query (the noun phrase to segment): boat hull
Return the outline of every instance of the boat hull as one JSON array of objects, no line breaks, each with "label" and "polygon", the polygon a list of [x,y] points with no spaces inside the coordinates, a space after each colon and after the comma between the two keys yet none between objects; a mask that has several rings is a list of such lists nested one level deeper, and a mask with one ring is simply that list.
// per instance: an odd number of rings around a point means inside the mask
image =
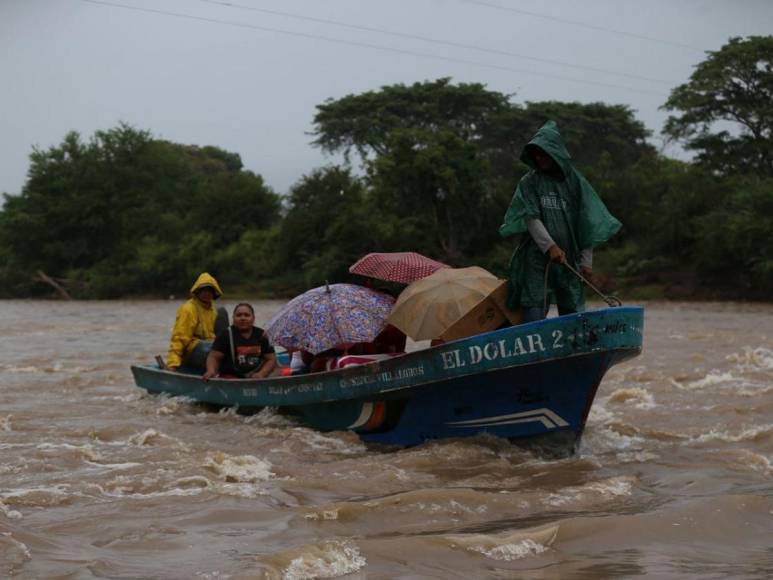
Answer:
[{"label": "boat hull", "polygon": [[404,446],[417,444],[430,439],[488,434],[509,439],[528,439],[555,436],[574,443],[581,436],[595,393],[606,371],[613,365],[639,354],[642,346],[643,309],[631,307],[600,310],[560,317],[491,332],[386,360],[330,372],[259,380],[211,380],[206,382],[196,375],[164,371],[151,367],[132,367],[137,385],[151,392],[185,396],[209,404],[255,408],[269,406],[282,408],[298,415],[304,423],[321,430],[354,430],[367,442]]}]

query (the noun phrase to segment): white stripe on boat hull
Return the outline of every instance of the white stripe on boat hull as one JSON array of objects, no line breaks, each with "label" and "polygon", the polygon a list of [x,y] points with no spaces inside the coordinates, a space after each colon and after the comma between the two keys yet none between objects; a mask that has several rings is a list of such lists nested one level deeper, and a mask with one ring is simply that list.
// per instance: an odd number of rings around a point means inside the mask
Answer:
[{"label": "white stripe on boat hull", "polygon": [[530,411],[512,414],[492,416],[478,419],[452,422],[445,423],[448,425],[460,428],[464,428],[506,425],[531,422],[541,422],[547,429],[554,429],[558,427],[565,427],[569,425],[567,421],[551,410],[546,408],[541,408]]},{"label": "white stripe on boat hull", "polygon": [[347,427],[347,429],[355,429],[360,427],[367,423],[371,416],[373,412],[373,402],[365,402],[362,406],[361,412],[358,418],[352,424]]}]

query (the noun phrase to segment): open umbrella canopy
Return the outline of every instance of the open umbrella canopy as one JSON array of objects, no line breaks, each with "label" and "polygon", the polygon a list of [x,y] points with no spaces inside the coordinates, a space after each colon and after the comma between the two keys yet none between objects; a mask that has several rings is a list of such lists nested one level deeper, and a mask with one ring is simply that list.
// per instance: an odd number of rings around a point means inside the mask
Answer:
[{"label": "open umbrella canopy", "polygon": [[[444,268],[427,277],[410,284],[400,295],[387,321],[415,340],[423,340],[439,338],[450,340],[463,336],[495,329],[504,322],[505,316],[498,304],[497,293],[503,292],[507,283],[480,267],[457,268]],[[473,318],[467,318],[472,312]]]},{"label": "open umbrella canopy", "polygon": [[352,273],[381,280],[409,284],[430,275],[439,269],[448,267],[447,265],[415,252],[395,252],[391,253],[370,253],[359,260],[348,269]]},{"label": "open umbrella canopy", "polygon": [[385,327],[385,321],[394,303],[394,298],[384,293],[353,284],[331,284],[312,289],[296,297],[286,304],[269,322],[265,330],[272,342],[289,349],[304,350],[315,354],[342,344],[372,341]]}]

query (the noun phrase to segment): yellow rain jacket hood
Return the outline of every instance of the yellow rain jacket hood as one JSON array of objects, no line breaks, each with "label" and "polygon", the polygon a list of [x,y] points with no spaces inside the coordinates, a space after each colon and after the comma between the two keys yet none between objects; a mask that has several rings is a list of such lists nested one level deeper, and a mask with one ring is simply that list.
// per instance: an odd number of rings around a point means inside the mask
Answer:
[{"label": "yellow rain jacket hood", "polygon": [[199,275],[199,276],[190,289],[189,293],[192,298],[195,297],[195,292],[203,287],[209,286],[212,287],[215,292],[215,299],[222,297],[222,291],[216,279],[208,273],[205,272]]},{"label": "yellow rain jacket hood", "polygon": [[200,275],[190,289],[190,299],[179,307],[171,337],[167,359],[167,365],[171,368],[175,369],[182,365],[184,358],[192,352],[200,340],[213,340],[216,315],[216,310],[212,305],[208,308],[196,297],[195,292],[203,287],[209,286],[213,288],[216,298],[222,297],[222,290],[214,277],[205,272]]}]

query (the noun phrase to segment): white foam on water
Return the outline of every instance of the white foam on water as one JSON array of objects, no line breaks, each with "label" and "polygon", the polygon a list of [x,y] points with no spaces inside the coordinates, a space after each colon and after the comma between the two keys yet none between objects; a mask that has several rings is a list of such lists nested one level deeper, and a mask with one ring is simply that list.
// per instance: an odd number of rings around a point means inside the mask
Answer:
[{"label": "white foam on water", "polygon": [[14,510],[10,508],[0,499],[0,511],[6,518],[11,519],[22,519],[22,514],[18,511]]},{"label": "white foam on water", "polygon": [[333,452],[341,454],[358,454],[366,452],[367,449],[360,439],[344,439],[333,436],[328,436],[322,433],[306,428],[294,428],[294,432],[301,434],[303,440],[311,449],[323,451]]},{"label": "white foam on water", "polygon": [[27,545],[20,541],[14,538],[10,532],[3,532],[2,535],[6,537],[18,548],[19,548],[23,555],[26,559],[31,560],[32,558],[31,553]]},{"label": "white foam on water", "polygon": [[490,549],[486,549],[481,547],[471,548],[473,551],[477,551],[490,558],[496,560],[512,561],[524,558],[528,556],[540,554],[548,550],[548,547],[537,543],[530,539],[527,539],[514,544],[506,544]]},{"label": "white foam on water", "polygon": [[730,382],[737,381],[738,379],[728,372],[722,372],[716,369],[712,369],[707,375],[700,379],[683,384],[674,379],[671,379],[671,383],[679,389],[688,390],[698,390],[717,385]]},{"label": "white foam on water", "polygon": [[200,578],[204,580],[227,580],[233,577],[232,575],[223,572],[217,571],[213,571],[211,572],[197,572],[195,575],[196,578]]},{"label": "white foam on water", "polygon": [[44,442],[36,445],[36,449],[47,451],[57,451],[62,449],[73,450],[77,450],[79,451],[91,446],[84,446],[67,443],[56,443]]},{"label": "white foam on water", "polygon": [[331,508],[329,509],[323,509],[313,512],[309,512],[304,514],[304,518],[310,520],[318,521],[323,520],[331,521],[339,519],[339,510],[336,508]]},{"label": "white foam on water", "polygon": [[727,431],[722,431],[712,430],[699,436],[690,439],[690,442],[701,443],[712,441],[739,442],[744,441],[753,440],[760,435],[768,433],[773,429],[773,424],[768,424],[764,425],[754,426],[747,427],[736,433],[731,433]]},{"label": "white foam on water", "polygon": [[163,433],[151,428],[150,428],[140,433],[137,433],[129,437],[126,442],[130,445],[140,447],[148,445],[152,445],[162,439],[171,439],[170,437]]},{"label": "white foam on water", "polygon": [[55,369],[58,372],[62,372],[72,374],[79,374],[99,370],[95,367],[83,367],[79,366],[66,368],[59,363]]},{"label": "white foam on water", "polygon": [[0,364],[0,370],[10,373],[20,374],[31,373],[48,372],[44,368],[32,366],[21,366]]},{"label": "white foam on water", "polygon": [[658,454],[648,451],[641,450],[637,451],[623,452],[617,455],[618,460],[623,463],[644,463],[656,460],[660,458]]},{"label": "white foam on water", "polygon": [[174,488],[167,490],[157,492],[139,493],[131,493],[125,494],[121,493],[113,494],[108,492],[106,495],[113,497],[144,499],[163,497],[183,497],[199,495],[203,490],[205,488],[195,487],[186,489],[182,488]]},{"label": "white foam on water", "polygon": [[113,396],[109,396],[105,399],[113,400],[126,403],[140,400],[143,398],[142,393],[140,393],[138,389],[136,392],[133,392],[127,395]]},{"label": "white foam on water", "polygon": [[469,551],[480,553],[491,559],[502,561],[512,561],[540,554],[548,550],[557,537],[559,526],[553,524],[536,528],[496,534],[472,534],[450,535],[444,536],[445,540],[449,543],[452,548],[461,547]]},{"label": "white foam on water", "polygon": [[324,542],[312,547],[298,557],[292,560],[283,573],[284,580],[309,580],[327,578],[335,578],[358,571],[366,565],[366,560],[360,553],[358,546],[350,540]]},{"label": "white foam on water", "polygon": [[[163,497],[182,497],[193,496],[201,494],[209,486],[194,485],[190,487],[173,487],[160,491],[144,492],[136,491],[127,486],[118,486],[111,490],[108,490],[98,484],[89,484],[89,487],[96,489],[103,496],[112,498],[131,499],[147,499]],[[186,485],[185,478],[174,482],[178,485]]]},{"label": "white foam on water", "polygon": [[255,483],[264,482],[276,476],[271,470],[272,466],[270,462],[263,460],[251,455],[234,456],[218,451],[207,454],[203,466],[216,474],[227,483]]},{"label": "white foam on water", "polygon": [[[16,565],[20,564],[26,561],[32,560],[32,555],[27,545],[13,537],[11,532],[1,532],[0,536],[7,538],[10,543],[21,557],[21,561],[17,560]],[[11,556],[6,564],[12,564],[13,557]]]},{"label": "white foam on water", "polygon": [[488,509],[484,506],[480,506],[477,508],[468,507],[455,500],[451,499],[444,503],[429,503],[429,504],[422,502],[417,503],[416,506],[420,511],[432,514],[440,512],[453,516],[458,516],[464,514],[473,514],[484,513]]},{"label": "white foam on water", "polygon": [[762,454],[746,449],[744,449],[739,452],[739,463],[745,467],[765,475],[773,475],[773,464],[770,458]]},{"label": "white foam on water", "polygon": [[101,454],[89,444],[83,445],[76,445],[65,443],[46,443],[37,444],[36,449],[47,452],[49,451],[58,452],[62,449],[75,452],[83,457],[85,462],[99,462],[102,458]]},{"label": "white foam on water", "polygon": [[238,418],[241,416],[238,413],[238,405],[236,406],[223,407],[218,410],[216,414],[221,417]]},{"label": "white foam on water", "polygon": [[[159,397],[162,401],[161,406],[156,409],[156,415],[162,416],[169,415],[175,415],[180,412],[181,409],[195,402],[193,399],[186,397],[170,397],[167,395],[160,395]],[[205,416],[209,415],[209,413],[201,413]]]},{"label": "white foam on water", "polygon": [[330,474],[336,479],[354,481],[371,479],[372,475],[368,473],[354,469],[352,469],[343,472],[339,471],[334,471]]},{"label": "white foam on water", "polygon": [[0,370],[11,373],[18,374],[41,373],[57,373],[78,374],[97,370],[93,367],[82,367],[78,366],[72,367],[65,367],[62,362],[57,362],[52,366],[36,366],[32,365],[22,366],[10,364],[0,364]]},{"label": "white foam on water", "polygon": [[587,429],[583,438],[580,450],[582,454],[598,454],[612,451],[615,452],[632,450],[630,448],[637,448],[644,444],[644,438],[637,436],[627,435],[619,432],[609,425],[603,425],[599,426],[592,426]]},{"label": "white foam on water", "polygon": [[15,473],[13,474],[19,473],[23,470],[21,466],[5,464],[0,464],[0,474],[8,474]]},{"label": "white foam on water", "polygon": [[602,424],[600,425],[608,424],[617,420],[617,415],[611,410],[607,408],[608,397],[597,399],[595,403],[591,407],[587,421],[588,424]]},{"label": "white foam on water", "polygon": [[390,471],[393,475],[395,479],[399,481],[406,482],[410,481],[411,477],[405,469],[395,466],[389,465],[384,466],[385,470]]},{"label": "white foam on water", "polygon": [[625,476],[621,476],[608,479],[603,481],[593,482],[583,486],[575,487],[567,487],[555,493],[549,494],[542,502],[553,507],[562,507],[568,504],[580,503],[589,500],[607,500],[631,496],[636,478]]},{"label": "white foam on water", "polygon": [[629,366],[622,369],[613,369],[608,377],[614,377],[617,381],[625,383],[635,382],[636,383],[644,383],[662,380],[662,373],[650,366],[642,365]]},{"label": "white foam on water", "polygon": [[138,474],[116,474],[111,480],[100,483],[86,483],[86,489],[95,490],[98,495],[113,498],[140,499],[148,498],[185,496],[196,496],[215,486],[208,478],[201,475],[186,476],[171,480],[167,479],[169,475],[175,475],[165,468],[158,468],[155,476]]},{"label": "white foam on water", "polygon": [[760,385],[746,382],[744,387],[740,388],[735,391],[735,395],[736,394],[743,397],[758,397],[762,395],[765,395],[773,391],[773,385]]},{"label": "white foam on water", "polygon": [[735,353],[726,357],[728,361],[735,362],[741,370],[750,370],[773,369],[773,350],[761,347],[754,348],[745,346],[742,353]]},{"label": "white foam on water", "polygon": [[11,422],[13,415],[8,415],[0,418],[0,429],[7,432],[13,431]]},{"label": "white foam on water", "polygon": [[86,464],[101,468],[108,471],[111,470],[122,470],[134,468],[143,466],[144,464],[135,462],[117,463],[112,464],[108,463],[101,463],[89,461],[85,461]]},{"label": "white foam on water", "polygon": [[270,491],[262,488],[252,483],[222,483],[216,487],[218,493],[222,495],[242,498],[253,499],[262,496],[271,495]]},{"label": "white foam on water", "polygon": [[608,397],[607,402],[629,406],[631,405],[639,409],[653,409],[656,405],[653,396],[648,390],[638,387],[624,388],[616,390]]},{"label": "white foam on water", "polygon": [[605,481],[591,483],[585,487],[585,489],[598,493],[604,497],[613,497],[630,496],[632,493],[633,486],[636,481],[634,477],[621,476],[609,479]]},{"label": "white foam on water", "polygon": [[272,407],[265,407],[255,414],[244,416],[243,420],[245,424],[253,424],[260,427],[288,427],[297,426],[297,422],[294,418],[278,413],[276,408]]}]

